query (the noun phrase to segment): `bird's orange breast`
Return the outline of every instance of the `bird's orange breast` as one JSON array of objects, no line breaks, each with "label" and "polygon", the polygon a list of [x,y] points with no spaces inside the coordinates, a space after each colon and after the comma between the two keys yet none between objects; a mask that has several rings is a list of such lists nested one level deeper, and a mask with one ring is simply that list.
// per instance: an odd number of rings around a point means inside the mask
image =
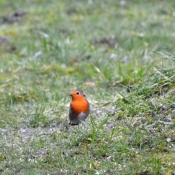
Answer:
[{"label": "bird's orange breast", "polygon": [[87,101],[88,100],[82,99],[84,100],[75,100],[71,102],[71,106],[74,113],[78,115],[78,114],[82,113],[80,112],[87,113],[89,110],[89,105]]}]

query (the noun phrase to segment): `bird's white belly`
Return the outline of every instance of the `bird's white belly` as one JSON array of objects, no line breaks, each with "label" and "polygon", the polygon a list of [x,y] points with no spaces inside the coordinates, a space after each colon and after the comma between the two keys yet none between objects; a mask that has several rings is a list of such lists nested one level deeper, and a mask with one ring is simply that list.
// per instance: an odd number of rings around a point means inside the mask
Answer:
[{"label": "bird's white belly", "polygon": [[87,119],[87,114],[82,112],[78,115],[78,119],[84,121],[85,121],[86,117]]}]

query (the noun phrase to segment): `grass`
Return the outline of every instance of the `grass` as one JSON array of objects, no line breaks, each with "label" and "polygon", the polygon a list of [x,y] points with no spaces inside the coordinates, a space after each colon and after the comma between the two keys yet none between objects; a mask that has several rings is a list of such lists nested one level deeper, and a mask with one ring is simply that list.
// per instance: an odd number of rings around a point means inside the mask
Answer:
[{"label": "grass", "polygon": [[[175,54],[174,49],[174,1],[154,1],[150,2],[137,0],[127,1],[84,1],[74,0],[58,1],[54,0],[48,1],[25,1],[9,2],[1,0],[0,4],[1,10],[0,23],[0,53],[1,57],[0,66],[0,169],[1,175],[22,174],[30,175],[35,174],[41,175],[48,174],[54,175],[59,174],[106,174],[161,175],[175,175],[174,161],[175,121],[175,109],[174,96],[175,92],[174,67]],[[75,89],[80,89],[84,91],[91,105],[91,112],[88,120],[79,126],[69,127],[68,122],[68,112],[70,100],[68,96],[69,92]]]}]

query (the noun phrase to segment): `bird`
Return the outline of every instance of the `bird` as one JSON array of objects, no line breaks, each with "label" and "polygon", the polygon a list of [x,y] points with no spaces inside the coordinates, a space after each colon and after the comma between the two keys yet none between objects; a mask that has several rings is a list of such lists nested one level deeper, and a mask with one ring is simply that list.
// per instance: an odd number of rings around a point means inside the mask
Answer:
[{"label": "bird", "polygon": [[69,111],[69,125],[78,125],[88,117],[90,110],[90,105],[87,99],[85,94],[82,91],[76,90],[72,91],[71,90],[70,95],[72,100],[70,104]]}]

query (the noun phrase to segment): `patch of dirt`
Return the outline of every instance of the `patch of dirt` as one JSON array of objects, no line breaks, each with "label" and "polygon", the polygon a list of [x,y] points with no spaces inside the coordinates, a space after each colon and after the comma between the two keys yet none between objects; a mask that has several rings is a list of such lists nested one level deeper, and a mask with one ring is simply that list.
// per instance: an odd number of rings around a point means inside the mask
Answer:
[{"label": "patch of dirt", "polygon": [[116,37],[113,36],[108,38],[106,37],[105,37],[98,39],[93,40],[92,43],[94,45],[106,44],[107,45],[110,47],[115,47],[117,45],[118,41]]},{"label": "patch of dirt", "polygon": [[27,13],[27,12],[22,10],[18,10],[16,11],[12,14],[9,16],[3,16],[2,19],[2,23],[13,24],[13,23],[17,23],[21,22],[23,15],[24,17]]},{"label": "patch of dirt", "polygon": [[5,43],[9,43],[10,41],[10,39],[9,38],[4,36],[0,36],[0,45]]}]

